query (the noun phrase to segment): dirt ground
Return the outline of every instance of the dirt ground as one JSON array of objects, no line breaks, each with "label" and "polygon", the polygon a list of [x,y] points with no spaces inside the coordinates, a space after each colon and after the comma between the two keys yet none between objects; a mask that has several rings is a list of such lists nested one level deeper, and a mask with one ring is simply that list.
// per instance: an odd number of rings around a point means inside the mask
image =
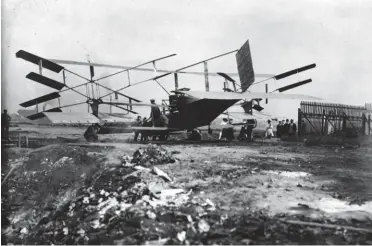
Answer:
[{"label": "dirt ground", "polygon": [[[360,147],[324,146],[305,146],[301,143],[284,143],[274,140],[268,142],[244,143],[209,142],[201,144],[172,141],[161,146],[175,158],[176,162],[155,165],[172,179],[167,188],[186,190],[195,199],[202,199],[216,209],[207,212],[213,217],[233,219],[229,223],[231,231],[222,233],[228,233],[228,241],[214,239],[211,235],[222,229],[212,222],[208,222],[211,228],[207,234],[200,234],[196,239],[186,230],[186,239],[190,237],[189,241],[183,239],[182,229],[178,229],[178,222],[172,224],[177,232],[162,234],[161,238],[167,238],[167,243],[177,244],[194,243],[212,244],[216,243],[253,244],[281,244],[285,243],[306,244],[372,244],[372,230],[348,234],[352,230],[343,229],[341,225],[372,229],[372,145],[364,145]],[[22,241],[17,241],[25,227],[29,232],[32,223],[23,223],[21,218],[37,218],[30,215],[34,209],[34,214],[48,210],[49,202],[60,203],[75,199],[78,195],[74,192],[84,186],[85,177],[100,171],[123,165],[123,156],[131,156],[139,148],[146,148],[146,144],[125,142],[131,135],[122,134],[113,136],[107,135],[101,138],[104,142],[89,145],[67,144],[33,150],[14,148],[3,150],[8,164],[2,168],[4,174],[17,163],[21,163],[2,190],[8,190],[8,213],[11,225],[4,232],[11,243],[40,243],[35,237],[23,237]],[[263,220],[260,216],[264,216],[264,220],[293,219],[297,221],[309,221],[337,225],[338,229],[325,229],[321,227],[302,226],[284,227],[284,223],[274,227],[267,227],[263,236],[235,234],[237,230],[249,230],[252,225],[240,224]],[[118,243],[132,244],[145,243],[160,244],[166,241],[156,240],[160,235],[133,239],[124,233]],[[37,190],[44,190],[46,185],[53,185],[53,189],[46,189],[44,194],[29,192],[30,183]],[[70,161],[67,168],[57,165],[61,159]],[[111,186],[111,181],[101,183],[102,187]],[[299,236],[292,235],[299,227],[302,233],[296,232]],[[274,234],[284,232],[282,236],[274,236]],[[95,241],[84,241],[83,243],[98,243]],[[147,234],[142,225],[141,232]],[[192,217],[196,212],[188,212]],[[109,244],[114,241],[102,241]],[[130,172],[126,168],[125,175]],[[243,222],[239,218],[247,218]],[[50,169],[53,164],[53,170],[45,171]],[[23,184],[18,183],[22,178]]]}]

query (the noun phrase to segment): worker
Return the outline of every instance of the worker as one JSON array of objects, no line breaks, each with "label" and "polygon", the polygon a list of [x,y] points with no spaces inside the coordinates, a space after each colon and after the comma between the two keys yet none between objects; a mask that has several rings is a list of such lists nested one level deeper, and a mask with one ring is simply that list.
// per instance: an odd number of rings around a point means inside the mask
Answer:
[{"label": "worker", "polygon": [[288,134],[290,136],[291,136],[295,135],[297,131],[297,127],[296,124],[295,124],[293,119],[291,119],[290,123],[288,129],[289,127]]},{"label": "worker", "polygon": [[8,140],[9,140],[9,130],[11,118],[8,114],[6,109],[4,109],[1,119],[2,134],[2,138]]},{"label": "worker", "polygon": [[221,131],[219,135],[219,140],[221,140],[224,136],[225,130],[228,126],[228,120],[227,118],[223,118],[223,119],[220,125],[222,126],[222,127]]},{"label": "worker", "polygon": [[283,121],[279,121],[279,124],[277,126],[277,133],[276,131],[277,138],[281,138],[283,127]]},{"label": "worker", "polygon": [[247,138],[246,131],[247,125],[247,121],[245,118],[243,121],[243,124],[240,131],[238,139],[241,141],[242,140],[248,139]]},{"label": "worker", "polygon": [[[145,133],[147,132],[142,131],[141,134],[141,141],[148,141],[148,134]],[[150,122],[148,122],[146,117],[144,117],[142,122],[142,126],[144,127],[148,126],[148,123]]]},{"label": "worker", "polygon": [[90,126],[88,128],[85,132],[84,134],[84,138],[89,142],[97,142],[98,140],[98,136],[97,134],[100,128],[100,127],[98,123],[94,124],[93,124]]},{"label": "worker", "polygon": [[289,130],[289,121],[287,118],[286,121],[284,124],[282,130],[283,128],[282,135],[282,136],[285,135],[283,136],[288,136]]},{"label": "worker", "polygon": [[[137,116],[136,122],[133,124],[136,126],[142,126],[142,121],[141,116]],[[134,133],[134,141],[137,141],[139,133],[140,133],[139,130],[135,130]]]},{"label": "worker", "polygon": [[155,101],[156,100],[152,99],[150,101],[153,106],[151,106],[151,114],[149,118],[149,121],[152,121],[152,126],[157,127],[161,126],[161,112],[159,107],[157,105],[156,107]]},{"label": "worker", "polygon": [[272,139],[271,138],[273,135],[273,127],[271,121],[272,120],[268,120],[268,126],[266,130],[266,136],[268,139]]},{"label": "worker", "polygon": [[252,136],[253,130],[257,125],[257,120],[255,119],[252,120],[251,119],[249,123],[247,120],[246,130],[246,134],[248,141],[252,141]]}]

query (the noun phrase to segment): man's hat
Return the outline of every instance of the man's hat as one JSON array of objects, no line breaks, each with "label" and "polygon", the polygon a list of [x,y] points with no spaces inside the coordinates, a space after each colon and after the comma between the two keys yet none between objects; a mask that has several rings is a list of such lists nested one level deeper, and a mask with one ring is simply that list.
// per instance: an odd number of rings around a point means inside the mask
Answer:
[{"label": "man's hat", "polygon": [[155,102],[155,99],[151,99],[150,102]]}]

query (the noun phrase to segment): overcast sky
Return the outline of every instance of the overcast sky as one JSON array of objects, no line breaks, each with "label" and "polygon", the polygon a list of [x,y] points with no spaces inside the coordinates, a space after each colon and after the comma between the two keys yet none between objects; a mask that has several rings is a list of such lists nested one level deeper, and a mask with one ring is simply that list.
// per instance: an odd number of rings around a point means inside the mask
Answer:
[{"label": "overcast sky", "polygon": [[[111,0],[2,0],[2,107],[14,112],[20,108],[19,103],[53,91],[24,77],[30,72],[38,72],[37,66],[16,58],[14,53],[22,49],[46,58],[86,61],[86,55],[90,53],[90,59],[94,62],[133,66],[155,58],[174,53],[178,55],[157,63],[158,68],[175,69],[238,48],[249,38],[255,73],[268,73],[275,74],[313,63],[317,64],[316,69],[285,79],[269,83],[270,90],[301,80],[312,78],[314,83],[287,92],[312,95],[322,97],[327,102],[361,105],[372,99],[372,1],[313,1],[278,1],[214,0],[192,1],[150,0],[144,1]],[[168,97],[166,93],[152,81],[130,89],[122,91],[147,103],[151,96],[158,100]],[[280,116],[296,117],[300,101],[270,101],[266,108],[267,112]],[[231,55],[209,63],[209,70],[216,72],[237,72],[235,56]],[[190,87],[195,90],[204,90],[204,76],[180,76],[180,87]],[[101,82],[115,89],[128,84],[126,74]],[[83,98],[72,93],[63,94],[62,103],[66,104],[83,101]],[[211,90],[221,90],[223,80],[219,78],[210,78]],[[132,73],[132,82],[152,77],[153,73]],[[65,66],[88,77],[90,71],[86,67]],[[170,77],[160,80],[168,90],[175,88]],[[95,75],[99,76],[118,71],[111,69],[97,69]],[[67,83],[73,85],[84,82],[68,74]],[[47,76],[61,80],[61,75],[45,72]],[[262,86],[252,87],[252,91],[265,91]],[[86,106],[71,108],[72,111],[86,110]],[[203,66],[199,65],[189,70],[203,71]]]}]

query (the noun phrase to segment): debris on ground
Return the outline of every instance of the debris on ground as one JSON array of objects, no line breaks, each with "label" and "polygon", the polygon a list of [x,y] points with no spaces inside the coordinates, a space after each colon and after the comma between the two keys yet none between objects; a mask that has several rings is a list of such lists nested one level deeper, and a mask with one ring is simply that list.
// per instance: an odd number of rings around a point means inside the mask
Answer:
[{"label": "debris on ground", "polygon": [[[204,191],[198,191],[187,186],[179,187],[175,186],[175,174],[170,173],[164,166],[177,162],[170,152],[159,146],[150,144],[135,151],[133,155],[122,152],[118,160],[113,154],[108,157],[107,153],[88,151],[82,147],[50,146],[32,152],[22,168],[15,173],[8,185],[15,197],[10,198],[12,206],[19,204],[19,208],[15,210],[11,223],[6,232],[8,242],[14,244],[144,244],[152,245],[157,244],[282,244],[367,244],[372,242],[372,235],[368,228],[372,228],[372,221],[353,221],[353,228],[348,220],[321,218],[310,218],[303,215],[281,215],[269,216],[263,211],[246,210],[227,214],[227,210],[218,201],[205,195]],[[201,179],[218,175],[235,185],[234,181],[259,172],[258,167],[223,165],[216,169],[214,161],[205,161],[203,170],[194,175]],[[275,172],[266,172],[289,180],[294,174],[287,171]],[[275,183],[269,178],[264,186],[275,190]],[[291,187],[296,188],[303,188],[308,184],[295,182]],[[305,202],[297,204],[302,210],[311,209]],[[305,176],[300,172],[295,172],[296,176]],[[247,183],[246,188],[257,187]]]},{"label": "debris on ground", "polygon": [[132,163],[135,163],[144,167],[150,167],[154,165],[164,164],[169,163],[174,163],[176,160],[172,155],[171,153],[168,153],[165,149],[160,146],[151,144],[149,144],[144,148],[139,148],[133,155]]}]

